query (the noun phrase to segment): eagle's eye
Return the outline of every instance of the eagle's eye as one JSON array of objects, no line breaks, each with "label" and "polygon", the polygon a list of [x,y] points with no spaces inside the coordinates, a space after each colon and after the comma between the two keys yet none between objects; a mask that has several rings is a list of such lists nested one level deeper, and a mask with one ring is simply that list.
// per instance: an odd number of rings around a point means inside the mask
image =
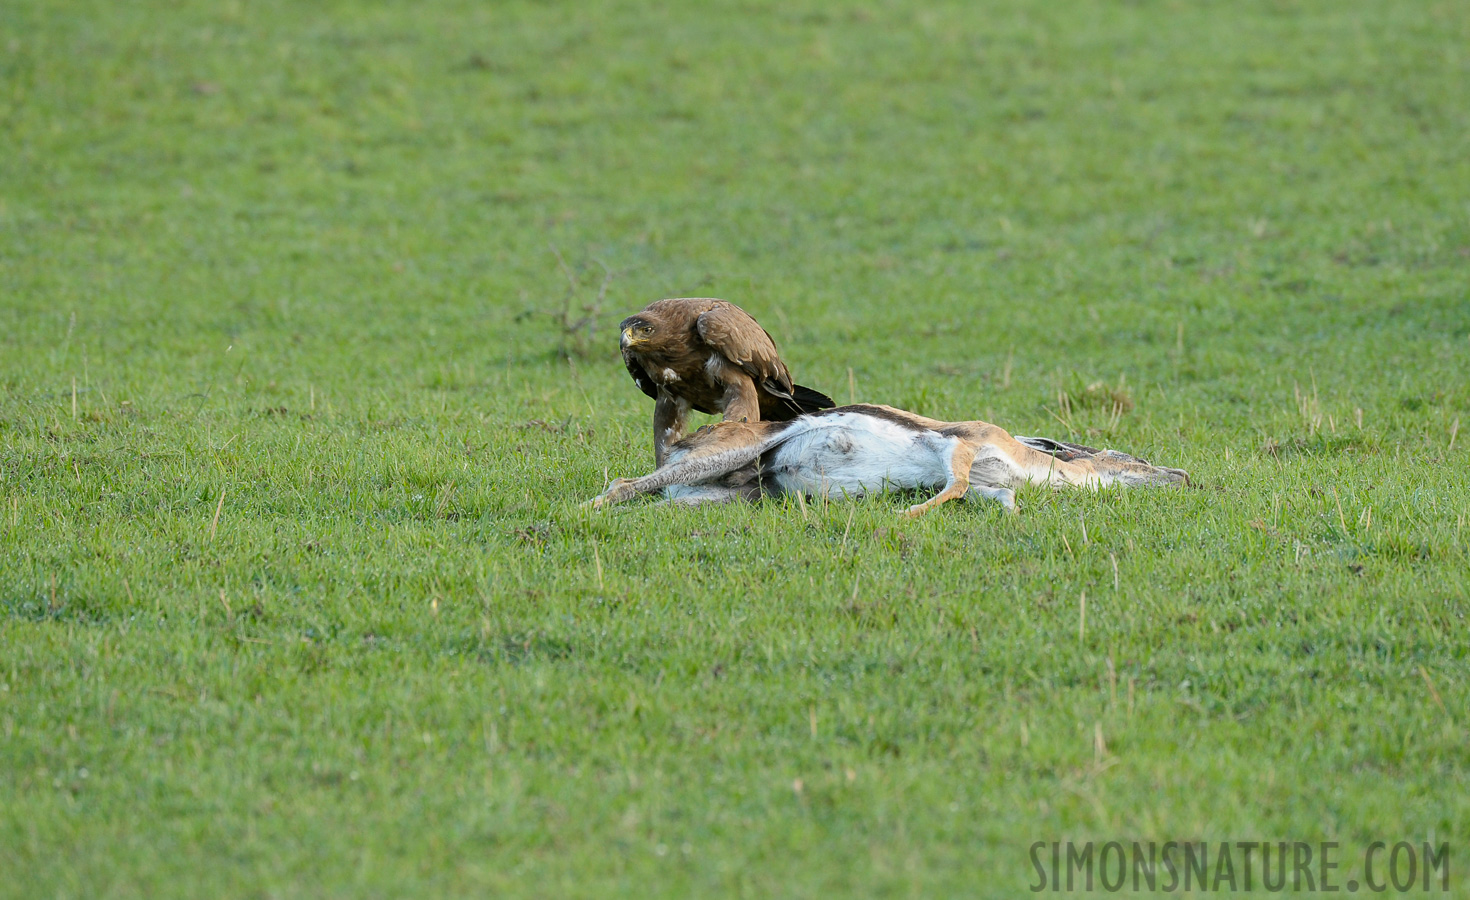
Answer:
[{"label": "eagle's eye", "polygon": [[649,325],[643,325],[640,330],[643,334],[652,334],[655,330],[653,326]]}]

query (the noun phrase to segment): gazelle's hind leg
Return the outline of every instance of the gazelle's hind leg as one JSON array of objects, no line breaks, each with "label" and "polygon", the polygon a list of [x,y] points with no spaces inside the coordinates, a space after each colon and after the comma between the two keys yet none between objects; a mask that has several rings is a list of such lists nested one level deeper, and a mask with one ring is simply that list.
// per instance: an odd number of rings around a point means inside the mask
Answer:
[{"label": "gazelle's hind leg", "polygon": [[1018,512],[1014,491],[1010,488],[979,485],[972,485],[966,495],[966,499],[989,499],[999,502],[1007,512],[1014,513]]},{"label": "gazelle's hind leg", "polygon": [[922,503],[911,506],[903,514],[908,517],[916,517],[947,501],[965,497],[970,488],[970,469],[975,457],[977,448],[973,444],[961,439],[955,439],[955,444],[950,455],[948,481],[944,488],[937,495]]}]

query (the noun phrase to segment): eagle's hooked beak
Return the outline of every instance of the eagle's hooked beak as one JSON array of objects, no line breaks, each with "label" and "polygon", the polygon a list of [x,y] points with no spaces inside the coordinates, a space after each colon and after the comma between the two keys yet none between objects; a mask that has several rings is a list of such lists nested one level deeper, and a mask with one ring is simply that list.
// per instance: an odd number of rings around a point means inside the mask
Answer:
[{"label": "eagle's hooked beak", "polygon": [[639,342],[634,336],[632,327],[623,328],[620,343],[622,348],[627,348]]}]

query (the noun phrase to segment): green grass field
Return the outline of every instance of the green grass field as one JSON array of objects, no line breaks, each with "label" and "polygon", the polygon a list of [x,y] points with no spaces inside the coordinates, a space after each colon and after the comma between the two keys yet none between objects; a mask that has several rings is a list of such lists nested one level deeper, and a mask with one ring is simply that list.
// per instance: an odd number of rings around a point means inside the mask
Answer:
[{"label": "green grass field", "polygon": [[[17,897],[316,896],[1021,896],[1035,877],[1026,850],[1036,840],[1450,841],[1459,892],[1470,835],[1470,5],[1452,2],[837,4],[97,3],[16,0],[0,8],[0,895]],[[1020,516],[966,503],[900,522],[905,498],[669,510],[642,503],[595,515],[578,507],[613,477],[651,468],[651,407],[622,370],[613,325],[652,299],[686,294],[730,298],[767,325],[799,380],[834,395],[1128,450],[1193,472],[1196,490],[1022,495]]]}]

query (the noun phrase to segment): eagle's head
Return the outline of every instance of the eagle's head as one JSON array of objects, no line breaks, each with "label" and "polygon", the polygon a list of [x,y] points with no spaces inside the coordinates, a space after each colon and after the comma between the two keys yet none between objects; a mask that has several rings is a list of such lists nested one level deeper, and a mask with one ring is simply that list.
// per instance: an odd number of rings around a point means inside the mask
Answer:
[{"label": "eagle's head", "polygon": [[620,348],[625,351],[652,340],[658,331],[657,323],[644,315],[640,314],[628,318],[622,321],[619,326],[621,334],[620,341]]}]

